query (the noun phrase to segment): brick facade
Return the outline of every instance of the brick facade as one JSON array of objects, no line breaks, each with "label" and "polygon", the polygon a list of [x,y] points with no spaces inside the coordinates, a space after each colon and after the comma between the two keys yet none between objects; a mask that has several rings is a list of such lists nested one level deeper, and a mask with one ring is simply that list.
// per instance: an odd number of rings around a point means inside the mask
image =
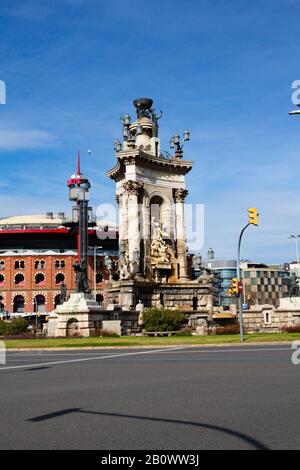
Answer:
[{"label": "brick facade", "polygon": [[[16,309],[16,296],[24,297],[24,313],[31,313],[35,311],[35,299],[39,296],[37,301],[42,301],[45,297],[45,311],[50,312],[55,308],[55,297],[60,295],[60,286],[62,279],[66,285],[68,294],[74,291],[75,287],[75,276],[72,265],[77,258],[77,255],[63,254],[20,255],[16,254],[15,256],[4,255],[0,255],[0,293],[2,308],[11,313]],[[107,303],[106,292],[106,286],[109,278],[109,274],[105,266],[104,261],[102,256],[97,256],[97,272],[100,276],[97,276],[96,293],[103,296],[103,305]],[[89,257],[88,262],[88,274],[90,283],[90,287],[93,291],[94,285],[94,261],[93,257]]]}]

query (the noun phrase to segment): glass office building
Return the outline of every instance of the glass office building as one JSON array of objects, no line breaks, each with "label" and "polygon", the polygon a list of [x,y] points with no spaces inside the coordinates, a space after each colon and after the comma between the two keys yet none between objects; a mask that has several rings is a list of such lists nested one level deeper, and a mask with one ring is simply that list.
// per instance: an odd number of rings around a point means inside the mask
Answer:
[{"label": "glass office building", "polygon": [[236,260],[221,260],[209,259],[202,262],[203,267],[209,270],[218,275],[219,281],[218,285],[219,287],[219,305],[225,307],[229,307],[229,305],[235,302],[235,299],[227,295],[227,292],[230,287],[231,283],[231,279],[237,277],[237,264]]}]

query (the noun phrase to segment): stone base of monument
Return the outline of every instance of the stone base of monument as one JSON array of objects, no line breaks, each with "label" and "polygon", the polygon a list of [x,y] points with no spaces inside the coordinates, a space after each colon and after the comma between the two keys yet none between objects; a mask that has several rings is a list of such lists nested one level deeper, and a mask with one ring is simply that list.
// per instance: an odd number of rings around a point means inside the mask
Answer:
[{"label": "stone base of monument", "polygon": [[48,323],[48,336],[62,337],[91,336],[97,328],[101,328],[103,317],[102,313],[103,311],[92,295],[88,293],[72,293],[69,299],[61,305],[57,306],[54,312],[50,315]]},{"label": "stone base of monument", "polygon": [[279,300],[279,307],[277,308],[281,309],[293,311],[300,311],[300,297],[284,297]]},{"label": "stone base of monument", "polygon": [[124,310],[134,310],[139,300],[143,303],[145,307],[155,307],[159,308],[163,307],[174,310],[191,311],[195,310],[199,312],[213,314],[213,289],[211,283],[199,283],[192,281],[173,283],[163,282],[159,283],[136,280],[121,280],[111,284],[108,289],[108,296],[109,302],[120,304]]},{"label": "stone base of monument", "polygon": [[132,310],[128,311],[123,309],[115,303],[108,306],[106,310],[100,307],[91,294],[77,293],[73,293],[67,301],[60,305],[50,314],[45,333],[49,337],[87,337],[93,335],[96,331],[104,330],[108,333],[114,333],[119,335],[126,334],[130,331],[136,331],[138,328],[138,320],[139,312]]}]

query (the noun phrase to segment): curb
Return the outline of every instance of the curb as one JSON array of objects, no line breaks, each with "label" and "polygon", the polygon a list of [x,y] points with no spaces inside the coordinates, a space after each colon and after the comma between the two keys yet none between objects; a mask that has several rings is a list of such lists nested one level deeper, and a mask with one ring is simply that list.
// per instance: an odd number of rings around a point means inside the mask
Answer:
[{"label": "curb", "polygon": [[224,343],[193,344],[183,344],[181,343],[169,345],[146,345],[120,346],[102,346],[70,347],[37,348],[7,348],[7,352],[30,352],[37,351],[35,352],[52,351],[76,351],[103,350],[126,349],[170,349],[180,347],[187,348],[205,348],[234,347],[241,347],[258,346],[291,345],[295,340],[290,341],[264,342]]}]

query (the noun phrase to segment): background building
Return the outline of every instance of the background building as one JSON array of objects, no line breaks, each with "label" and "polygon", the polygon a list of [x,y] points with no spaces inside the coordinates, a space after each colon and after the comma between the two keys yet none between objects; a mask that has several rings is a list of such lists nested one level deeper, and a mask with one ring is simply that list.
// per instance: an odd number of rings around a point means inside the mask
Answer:
[{"label": "background building", "polygon": [[233,298],[228,296],[227,292],[230,287],[231,283],[231,279],[237,277],[237,271],[236,267],[237,265],[236,260],[218,260],[212,258],[203,261],[203,267],[209,270],[216,275],[219,280],[218,285],[219,305],[224,307],[226,309],[234,302]]},{"label": "background building", "polygon": [[[68,294],[75,289],[75,274],[72,266],[77,257],[77,242],[76,233],[63,225],[67,220],[64,213],[59,213],[55,216],[51,211],[45,215],[16,216],[0,220],[0,309],[13,313],[51,312],[60,302],[61,283],[65,283]],[[117,232],[116,227],[111,224],[104,224],[89,230],[88,276],[93,293],[96,286],[96,300],[100,303],[106,304],[106,292],[105,288],[109,278],[115,275],[118,269]],[[105,256],[109,256],[112,261],[112,269],[108,270],[105,261]],[[95,251],[94,247],[102,247]],[[96,263],[96,272],[93,268]]]},{"label": "background building", "polygon": [[287,295],[288,294],[289,286],[290,272],[286,270],[283,265],[267,266],[266,264],[249,262],[242,262],[241,264],[244,287],[244,303],[251,305],[255,305],[270,304],[275,306],[279,306],[279,299]]}]

